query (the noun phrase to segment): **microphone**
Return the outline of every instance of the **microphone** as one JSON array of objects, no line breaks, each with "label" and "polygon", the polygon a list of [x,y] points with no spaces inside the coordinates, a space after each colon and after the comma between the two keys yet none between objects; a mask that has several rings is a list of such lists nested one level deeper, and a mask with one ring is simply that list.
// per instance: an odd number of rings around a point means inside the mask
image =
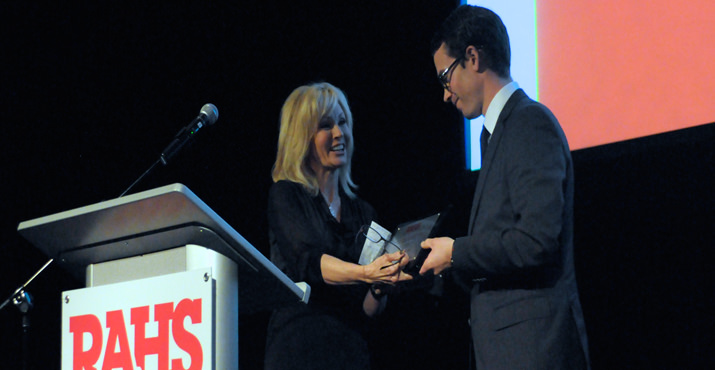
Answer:
[{"label": "microphone", "polygon": [[180,150],[184,146],[193,139],[202,128],[206,126],[212,125],[217,121],[219,113],[215,105],[209,103],[204,105],[201,109],[199,115],[187,126],[181,129],[176,135],[172,142],[165,148],[161,154],[160,159],[163,165],[167,165],[168,163]]}]

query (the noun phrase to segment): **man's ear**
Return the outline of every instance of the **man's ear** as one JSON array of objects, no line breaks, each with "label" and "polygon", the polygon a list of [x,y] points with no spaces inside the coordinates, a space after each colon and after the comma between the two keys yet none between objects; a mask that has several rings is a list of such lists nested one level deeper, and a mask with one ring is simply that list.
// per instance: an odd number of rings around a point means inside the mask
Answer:
[{"label": "man's ear", "polygon": [[480,50],[470,44],[465,51],[466,62],[468,66],[479,73],[483,73],[487,68],[487,66],[483,57],[484,53],[480,53]]}]

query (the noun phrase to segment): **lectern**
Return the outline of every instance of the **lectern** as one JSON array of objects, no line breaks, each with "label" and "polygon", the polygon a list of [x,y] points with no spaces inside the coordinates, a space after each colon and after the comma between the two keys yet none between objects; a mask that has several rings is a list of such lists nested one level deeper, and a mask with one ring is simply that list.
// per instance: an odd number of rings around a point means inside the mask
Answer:
[{"label": "lectern", "polygon": [[72,274],[86,282],[85,288],[62,292],[62,369],[120,368],[135,369],[238,369],[238,315],[270,309],[290,304],[307,304],[311,288],[305,283],[292,281],[183,184],[173,184],[162,187],[20,223],[17,230],[36,247],[54,259]]}]

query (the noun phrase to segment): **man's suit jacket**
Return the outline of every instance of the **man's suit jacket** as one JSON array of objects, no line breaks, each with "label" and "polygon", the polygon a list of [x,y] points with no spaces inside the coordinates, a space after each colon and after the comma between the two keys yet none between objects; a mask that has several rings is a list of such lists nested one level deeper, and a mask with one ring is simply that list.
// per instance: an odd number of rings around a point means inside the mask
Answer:
[{"label": "man's suit jacket", "polygon": [[573,263],[573,203],[574,183],[573,166],[567,140],[557,120],[545,106],[532,100],[520,88],[509,98],[500,115],[484,155],[472,206],[468,236],[455,239],[453,252],[454,270],[458,278],[471,287],[471,319],[472,335],[478,369],[579,369],[588,367],[588,352],[584,321],[578,295]]}]

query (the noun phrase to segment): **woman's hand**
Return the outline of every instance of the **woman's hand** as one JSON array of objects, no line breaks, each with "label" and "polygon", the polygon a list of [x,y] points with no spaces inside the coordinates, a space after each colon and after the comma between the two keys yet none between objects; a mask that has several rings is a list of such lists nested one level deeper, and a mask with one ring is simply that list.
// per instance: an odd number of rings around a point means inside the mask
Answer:
[{"label": "woman's hand", "polygon": [[412,280],[412,276],[402,272],[403,269],[409,261],[409,257],[403,250],[388,254],[384,254],[377,258],[370,264],[363,266],[363,281],[372,284],[378,282],[390,284],[394,284],[398,282]]}]

